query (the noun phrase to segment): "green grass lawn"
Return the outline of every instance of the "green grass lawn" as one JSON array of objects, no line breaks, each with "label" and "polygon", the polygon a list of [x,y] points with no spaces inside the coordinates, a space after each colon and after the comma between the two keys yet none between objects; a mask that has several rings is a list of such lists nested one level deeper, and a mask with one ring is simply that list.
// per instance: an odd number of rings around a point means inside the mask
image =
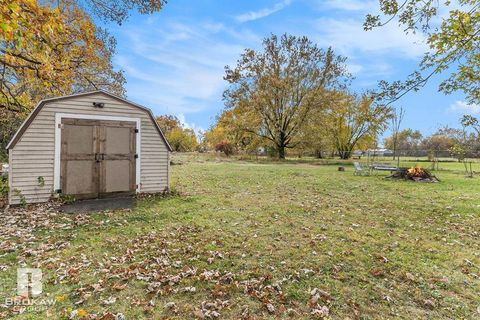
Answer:
[{"label": "green grass lawn", "polygon": [[[350,166],[340,173],[335,165],[322,165],[315,161],[261,162],[217,159],[201,156],[176,155],[172,171],[172,186],[176,194],[161,198],[144,198],[135,210],[72,216],[59,214],[48,218],[55,224],[38,229],[29,237],[2,236],[0,259],[2,290],[0,303],[14,294],[16,268],[21,264],[42,268],[44,273],[44,296],[57,300],[55,305],[38,312],[29,310],[15,316],[19,319],[68,318],[74,310],[73,318],[92,318],[121,313],[128,319],[156,318],[183,319],[194,318],[259,319],[328,317],[334,319],[426,318],[431,319],[477,319],[477,308],[480,304],[480,178],[465,178],[461,170],[435,172],[442,182],[434,184],[387,180],[383,176],[355,177]],[[14,316],[11,308],[0,308],[0,315],[6,318]]]}]

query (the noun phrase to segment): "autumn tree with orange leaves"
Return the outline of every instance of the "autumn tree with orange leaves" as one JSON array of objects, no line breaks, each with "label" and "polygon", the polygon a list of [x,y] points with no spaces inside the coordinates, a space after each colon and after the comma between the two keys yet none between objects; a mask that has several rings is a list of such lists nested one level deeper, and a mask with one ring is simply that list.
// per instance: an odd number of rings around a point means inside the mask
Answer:
[{"label": "autumn tree with orange leaves", "polygon": [[95,25],[92,15],[107,21],[112,21],[120,24],[127,18],[129,10],[136,9],[142,13],[150,13],[160,10],[166,1],[162,0],[143,1],[137,0],[112,1],[102,0],[73,1],[0,0],[0,143],[1,147],[0,158],[5,156],[4,147],[19,125],[39,100],[49,97],[97,89],[103,89],[121,96],[125,95],[124,86],[125,80],[122,71],[113,69],[112,58],[115,51],[115,39],[109,35],[107,31]]}]

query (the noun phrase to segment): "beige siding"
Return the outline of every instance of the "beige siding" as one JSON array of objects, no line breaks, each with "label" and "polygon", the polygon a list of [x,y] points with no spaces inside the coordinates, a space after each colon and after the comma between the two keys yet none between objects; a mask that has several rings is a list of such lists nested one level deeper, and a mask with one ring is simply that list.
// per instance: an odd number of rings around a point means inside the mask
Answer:
[{"label": "beige siding", "polygon": [[[55,113],[64,113],[141,118],[141,163],[140,192],[163,192],[168,186],[169,155],[167,147],[147,112],[131,105],[110,97],[101,93],[96,93],[88,96],[71,97],[64,100],[55,101],[45,104],[15,146],[10,151],[11,180],[10,187],[10,204],[19,204],[22,195],[28,203],[48,201],[53,191],[55,147]],[[105,103],[104,109],[95,109],[91,106],[93,101]],[[38,180],[40,176],[45,180],[44,186],[39,185]]]},{"label": "beige siding", "polygon": [[[9,171],[8,180],[9,186],[12,186],[12,167],[13,169],[12,163],[13,165],[12,158],[12,153],[10,152],[8,156],[9,158]],[[11,194],[11,192],[9,192],[8,197],[8,202],[11,203],[12,203]]]}]

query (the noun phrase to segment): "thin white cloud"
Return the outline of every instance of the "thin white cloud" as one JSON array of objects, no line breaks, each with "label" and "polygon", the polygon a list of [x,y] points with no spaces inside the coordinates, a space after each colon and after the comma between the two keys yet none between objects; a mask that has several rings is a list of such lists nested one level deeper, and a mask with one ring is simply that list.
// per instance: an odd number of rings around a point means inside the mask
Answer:
[{"label": "thin white cloud", "polygon": [[349,72],[354,75],[358,74],[359,73],[364,70],[364,67],[360,64],[353,63],[349,63],[347,67]]},{"label": "thin white cloud", "polygon": [[354,0],[320,0],[319,5],[322,8],[335,9],[349,11],[355,11],[370,12],[377,11],[379,6],[378,1]]},{"label": "thin white cloud", "polygon": [[235,18],[237,21],[242,23],[245,22],[257,20],[271,15],[281,10],[291,4],[291,0],[284,0],[280,2],[277,2],[273,7],[269,8],[264,8],[256,11],[252,11],[236,16]]},{"label": "thin white cloud", "polygon": [[199,126],[198,126],[193,122],[189,123],[186,119],[184,114],[183,113],[179,113],[177,116],[182,126],[185,128],[193,130],[198,137],[202,132],[204,132],[205,131],[203,127]]},{"label": "thin white cloud", "polygon": [[375,77],[376,78],[391,75],[393,69],[391,65],[387,63],[378,61],[379,62],[367,62],[362,60],[361,63],[349,61],[351,62],[347,62],[347,68],[350,73],[354,76],[363,75],[367,75],[371,77]]},{"label": "thin white cloud", "polygon": [[215,108],[215,114],[222,99],[222,93],[227,83],[223,79],[225,65],[233,65],[245,47],[250,47],[260,38],[248,29],[240,27],[234,30],[222,24],[192,23],[167,22],[163,21],[161,27],[152,25],[147,28],[141,24],[125,30],[122,34],[129,46],[127,51],[119,53],[114,60],[117,66],[125,71],[128,80],[127,88],[132,100],[139,101],[150,107],[158,114],[171,114],[182,117],[182,122],[197,132],[203,129],[194,123],[186,121],[185,117],[190,118],[195,113],[206,112]]},{"label": "thin white cloud", "polygon": [[321,18],[314,22],[315,33],[312,34],[312,39],[316,41],[320,46],[331,46],[343,55],[350,56],[354,56],[359,53],[375,56],[386,55],[417,60],[427,49],[424,36],[417,34],[412,34],[406,35],[401,28],[393,24],[390,24],[382,28],[376,29],[369,31],[364,31],[362,25],[363,21],[360,19],[349,19]]},{"label": "thin white cloud", "polygon": [[207,31],[213,34],[223,33],[228,36],[233,40],[237,41],[240,43],[260,43],[263,37],[248,29],[240,27],[234,28],[229,27],[222,23],[204,23],[201,27]]},{"label": "thin white cloud", "polygon": [[449,106],[448,110],[452,112],[458,113],[469,114],[480,114],[480,105],[474,104],[468,104],[467,102],[460,100],[458,100]]}]

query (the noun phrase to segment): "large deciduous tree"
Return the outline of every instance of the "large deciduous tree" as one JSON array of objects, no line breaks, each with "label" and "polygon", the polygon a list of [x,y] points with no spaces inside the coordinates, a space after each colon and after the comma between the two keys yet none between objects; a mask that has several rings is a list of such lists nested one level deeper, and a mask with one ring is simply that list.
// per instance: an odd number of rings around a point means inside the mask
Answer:
[{"label": "large deciduous tree", "polygon": [[387,124],[392,115],[392,108],[382,105],[376,104],[372,94],[364,94],[360,96],[347,94],[343,92],[332,92],[330,100],[331,106],[325,114],[325,120],[328,125],[328,129],[333,140],[339,156],[343,159],[349,159],[358,144],[367,139],[374,140],[378,134],[382,132],[387,128]]},{"label": "large deciduous tree", "polygon": [[420,63],[420,70],[412,73],[406,81],[396,81],[392,83],[381,81],[380,86],[382,90],[380,97],[389,102],[393,102],[411,90],[417,90],[424,85],[433,75],[444,72],[450,72],[449,76],[440,84],[439,89],[447,94],[457,91],[463,91],[470,103],[480,103],[480,0],[459,0],[455,1],[445,0],[427,0],[423,1],[413,0],[380,0],[380,8],[384,16],[383,20],[380,15],[368,15],[364,24],[366,30],[383,26],[392,21],[397,20],[400,26],[407,32],[420,32],[424,34],[429,48]]},{"label": "large deciduous tree", "polygon": [[284,34],[280,37],[273,35],[263,40],[263,48],[260,52],[249,48],[242,54],[235,69],[227,66],[225,78],[230,85],[224,93],[224,98],[226,105],[226,110],[235,110],[235,123],[241,126],[241,130],[258,136],[268,140],[275,146],[279,159],[285,158],[285,149],[293,147],[299,143],[298,134],[314,108],[322,108],[321,97],[325,92],[341,85],[342,78],[348,76],[344,64],[345,58],[335,55],[331,49],[325,50],[320,49],[306,37],[297,37]]},{"label": "large deciduous tree", "polygon": [[1,6],[2,23],[0,27],[0,96],[1,107],[13,112],[20,113],[27,111],[38,98],[48,96],[71,93],[76,91],[101,88],[123,95],[124,93],[123,85],[125,81],[121,72],[114,71],[111,60],[115,46],[115,42],[104,30],[97,28],[89,16],[73,2],[59,2],[58,7],[43,6],[32,0],[20,1],[6,0],[6,4]]}]

